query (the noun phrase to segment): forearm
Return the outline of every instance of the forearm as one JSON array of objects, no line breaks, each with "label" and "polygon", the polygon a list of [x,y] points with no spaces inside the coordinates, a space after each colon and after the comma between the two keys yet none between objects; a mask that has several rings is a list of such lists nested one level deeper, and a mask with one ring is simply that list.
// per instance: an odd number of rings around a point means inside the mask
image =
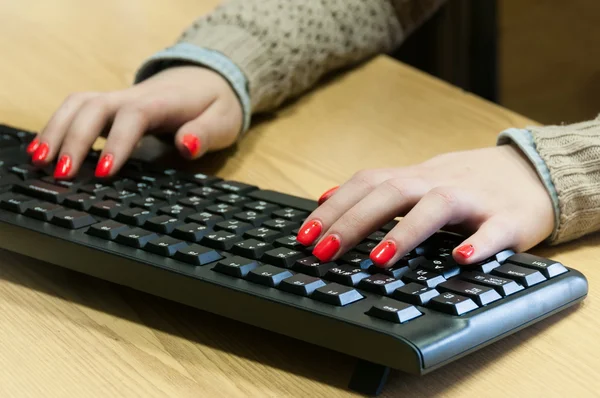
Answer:
[{"label": "forearm", "polygon": [[[600,117],[594,120],[570,125],[538,127],[528,127],[525,134],[509,130],[501,135],[499,144],[511,141],[518,143],[532,161],[553,200],[555,209],[555,228],[548,242],[555,244],[560,243],[600,230],[600,149]],[[530,144],[527,143],[526,134],[530,136]],[[531,155],[532,151],[538,156]]]}]

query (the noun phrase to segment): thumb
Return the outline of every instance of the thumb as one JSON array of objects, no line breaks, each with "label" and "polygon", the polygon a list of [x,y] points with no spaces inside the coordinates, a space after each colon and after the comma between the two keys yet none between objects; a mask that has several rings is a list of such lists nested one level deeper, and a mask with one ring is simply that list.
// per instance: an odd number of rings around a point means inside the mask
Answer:
[{"label": "thumb", "polygon": [[473,264],[484,260],[508,248],[513,248],[518,245],[517,236],[514,225],[515,223],[500,216],[496,216],[489,219],[483,223],[475,233],[468,238],[453,251],[454,259],[461,264]]},{"label": "thumb", "polygon": [[239,135],[242,123],[242,117],[241,112],[236,112],[236,107],[229,106],[227,101],[220,100],[216,100],[199,116],[181,126],[175,136],[175,145],[181,154],[188,159],[197,159],[209,151],[219,150],[227,147],[233,144]]}]

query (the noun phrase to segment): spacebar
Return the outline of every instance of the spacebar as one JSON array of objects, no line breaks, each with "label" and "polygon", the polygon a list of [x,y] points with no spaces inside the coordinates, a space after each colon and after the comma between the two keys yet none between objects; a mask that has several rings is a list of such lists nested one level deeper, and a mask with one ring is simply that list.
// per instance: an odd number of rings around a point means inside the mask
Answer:
[{"label": "spacebar", "polygon": [[289,207],[310,212],[311,212],[317,208],[317,202],[307,199],[286,194],[270,190],[256,190],[247,194],[247,196],[255,199],[280,205],[285,207]]}]

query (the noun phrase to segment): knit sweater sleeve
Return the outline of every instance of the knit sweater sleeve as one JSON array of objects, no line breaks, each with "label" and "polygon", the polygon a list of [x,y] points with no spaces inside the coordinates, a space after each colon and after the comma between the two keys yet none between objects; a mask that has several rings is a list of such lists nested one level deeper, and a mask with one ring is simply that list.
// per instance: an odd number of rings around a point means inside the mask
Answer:
[{"label": "knit sweater sleeve", "polygon": [[[406,36],[437,10],[444,0],[308,0],[301,1],[277,0],[231,0],[223,3],[210,14],[200,17],[183,34],[175,46],[186,51],[174,50],[149,59],[138,73],[137,81],[141,81],[169,65],[165,60],[173,59],[204,64],[203,59],[209,59],[208,67],[215,63],[211,56],[190,55],[190,48],[202,49],[225,57],[238,67],[246,79],[246,93],[238,92],[240,99],[245,95],[249,97],[249,113],[272,110],[287,99],[297,96],[311,87],[325,74],[333,70],[352,65],[377,54],[387,52],[399,46]],[[230,82],[240,80],[229,75]]]}]

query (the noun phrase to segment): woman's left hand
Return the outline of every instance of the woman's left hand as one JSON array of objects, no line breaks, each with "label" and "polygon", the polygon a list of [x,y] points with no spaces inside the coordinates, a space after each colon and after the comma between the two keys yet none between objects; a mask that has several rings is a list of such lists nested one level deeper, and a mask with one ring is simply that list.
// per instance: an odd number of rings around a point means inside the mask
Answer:
[{"label": "woman's left hand", "polygon": [[404,216],[400,221],[373,250],[370,257],[377,266],[388,267],[444,226],[457,226],[472,233],[452,254],[457,262],[467,264],[479,262],[507,248],[522,252],[532,247],[551,235],[554,225],[554,213],[551,199],[532,165],[516,147],[505,145],[496,147],[444,154],[417,165],[401,168],[377,169],[360,171],[331,194],[326,195],[326,200],[307,218],[298,235],[298,241],[307,246],[319,241],[312,253],[323,262],[336,259],[386,223],[398,216]]}]

